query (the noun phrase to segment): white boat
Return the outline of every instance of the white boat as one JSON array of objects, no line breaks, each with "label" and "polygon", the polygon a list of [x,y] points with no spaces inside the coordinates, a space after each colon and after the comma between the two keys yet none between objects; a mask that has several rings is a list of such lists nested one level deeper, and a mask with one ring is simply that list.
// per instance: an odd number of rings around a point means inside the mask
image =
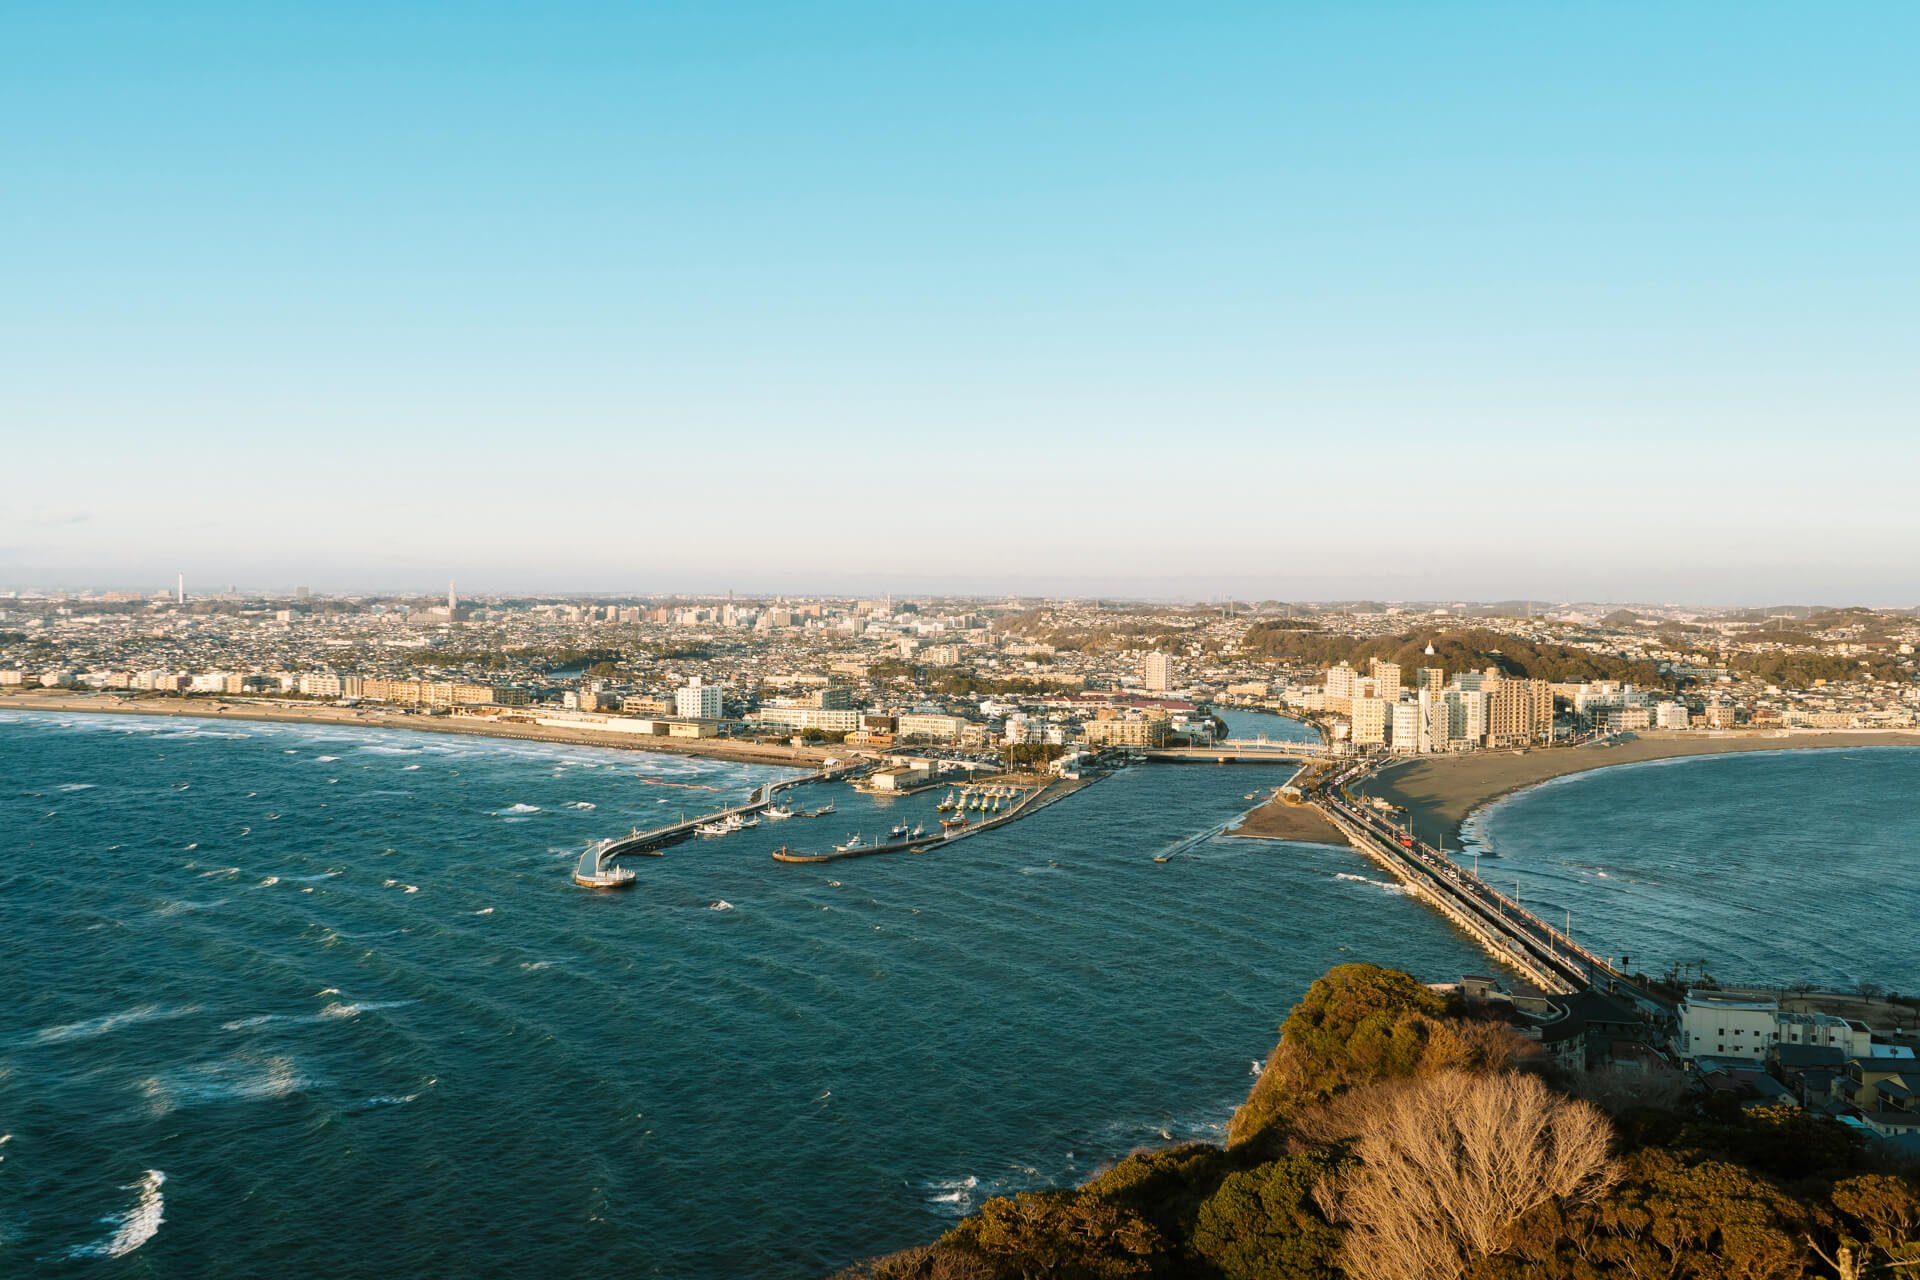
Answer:
[{"label": "white boat", "polygon": [[855,851],[866,847],[861,836],[857,833],[851,835],[846,842],[833,846],[836,852],[843,853]]},{"label": "white boat", "polygon": [[904,824],[895,824],[888,832],[887,840],[890,842],[899,840],[908,836],[909,828]]},{"label": "white boat", "polygon": [[917,839],[922,838],[925,834],[925,829],[923,824],[916,824],[912,829],[908,836],[909,839]]},{"label": "white boat", "polygon": [[835,810],[835,806],[831,801],[827,804],[817,809],[812,810],[807,816],[810,817],[818,817],[832,814]]},{"label": "white boat", "polygon": [[707,837],[718,837],[730,834],[736,829],[724,821],[697,824],[695,828],[696,834]]},{"label": "white boat", "polygon": [[796,811],[790,808],[779,805],[768,806],[763,815],[769,820],[778,821],[789,819],[796,816]]}]

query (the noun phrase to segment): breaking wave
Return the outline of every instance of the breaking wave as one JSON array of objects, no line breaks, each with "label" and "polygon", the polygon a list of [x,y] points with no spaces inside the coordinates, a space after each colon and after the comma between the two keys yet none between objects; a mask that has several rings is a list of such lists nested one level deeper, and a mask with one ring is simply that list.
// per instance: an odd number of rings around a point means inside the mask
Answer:
[{"label": "breaking wave", "polygon": [[123,1189],[137,1191],[138,1195],[133,1205],[123,1213],[106,1217],[100,1221],[116,1224],[112,1234],[98,1242],[73,1248],[67,1256],[75,1259],[96,1257],[117,1258],[132,1253],[154,1236],[164,1220],[164,1199],[160,1189],[166,1180],[163,1171],[150,1168],[138,1182],[126,1185]]},{"label": "breaking wave", "polygon": [[124,1027],[152,1021],[167,1020],[191,1015],[199,1010],[194,1005],[169,1008],[147,1005],[125,1011],[43,1029],[34,1035],[32,1043],[51,1044],[90,1039],[107,1034]]}]

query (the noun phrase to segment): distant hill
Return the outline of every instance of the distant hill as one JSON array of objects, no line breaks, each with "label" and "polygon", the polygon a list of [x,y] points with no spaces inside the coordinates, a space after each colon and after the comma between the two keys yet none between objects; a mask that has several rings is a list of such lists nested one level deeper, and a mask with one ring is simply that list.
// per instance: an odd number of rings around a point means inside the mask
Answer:
[{"label": "distant hill", "polygon": [[[1260,623],[1251,628],[1242,642],[1243,649],[1257,655],[1329,667],[1343,659],[1362,671],[1373,657],[1401,665],[1403,682],[1411,683],[1415,668],[1437,666],[1451,673],[1495,668],[1506,675],[1554,680],[1601,679],[1628,680],[1647,687],[1668,683],[1654,663],[1596,654],[1562,645],[1544,644],[1481,627],[1429,634],[1414,633],[1364,639],[1270,623]],[[1436,652],[1430,657],[1424,651],[1430,642]]]}]

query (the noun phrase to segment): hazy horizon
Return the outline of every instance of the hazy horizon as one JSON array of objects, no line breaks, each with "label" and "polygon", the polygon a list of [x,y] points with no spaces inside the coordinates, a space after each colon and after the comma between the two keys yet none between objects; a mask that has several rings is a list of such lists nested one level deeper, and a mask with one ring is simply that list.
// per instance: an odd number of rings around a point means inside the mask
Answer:
[{"label": "hazy horizon", "polygon": [[[948,599],[1000,604],[1010,600],[1037,605],[1044,602],[1135,604],[1163,607],[1250,608],[1267,602],[1306,608],[1332,608],[1369,603],[1410,610],[1477,610],[1502,605],[1540,609],[1591,607],[1720,610],[1869,608],[1890,611],[1920,610],[1920,604],[1878,603],[1862,599],[1833,597],[1732,599],[1643,596],[1618,597],[1489,595],[1471,597],[1399,596],[1359,592],[1316,596],[1221,592],[1050,591],[880,584],[829,587],[711,585],[655,586],[558,586],[533,583],[497,584],[454,582],[462,602],[488,598],[717,600],[735,596],[744,602],[819,599]],[[189,582],[185,585],[190,599],[209,597],[287,598],[304,588],[318,597],[413,597],[442,601],[449,583],[380,584],[335,582]],[[0,591],[88,593],[135,592],[172,595],[176,585],[77,581],[64,583],[0,583]]]},{"label": "hazy horizon", "polygon": [[1910,5],[1690,7],[1151,6],[623,6],[575,0],[523,11],[400,4],[269,10],[212,0],[192,7],[16,5],[0,55],[0,111],[33,125],[0,137],[10,197],[0,212],[0,404],[11,480],[0,510],[0,580],[11,584],[226,582],[611,589],[1271,597],[1835,600],[1907,607],[1920,599],[1920,511],[1907,474],[1920,404],[1920,170],[1911,164]]}]

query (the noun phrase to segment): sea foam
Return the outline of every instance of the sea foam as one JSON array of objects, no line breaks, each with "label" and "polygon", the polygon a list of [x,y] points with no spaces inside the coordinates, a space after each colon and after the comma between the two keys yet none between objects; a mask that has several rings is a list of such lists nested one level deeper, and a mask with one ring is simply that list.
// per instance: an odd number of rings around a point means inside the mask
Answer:
[{"label": "sea foam", "polygon": [[153,1005],[145,1005],[121,1012],[42,1029],[33,1038],[32,1042],[38,1044],[51,1044],[90,1039],[105,1035],[124,1027],[152,1021],[167,1020],[191,1015],[198,1011],[196,1006],[184,1006],[169,1008]]},{"label": "sea foam", "polygon": [[68,1256],[75,1259],[96,1257],[117,1258],[132,1253],[154,1236],[164,1220],[164,1200],[161,1189],[166,1179],[162,1171],[150,1168],[138,1182],[126,1185],[123,1189],[139,1192],[135,1203],[123,1213],[101,1218],[102,1222],[115,1224],[112,1234],[97,1242],[73,1248]]}]

